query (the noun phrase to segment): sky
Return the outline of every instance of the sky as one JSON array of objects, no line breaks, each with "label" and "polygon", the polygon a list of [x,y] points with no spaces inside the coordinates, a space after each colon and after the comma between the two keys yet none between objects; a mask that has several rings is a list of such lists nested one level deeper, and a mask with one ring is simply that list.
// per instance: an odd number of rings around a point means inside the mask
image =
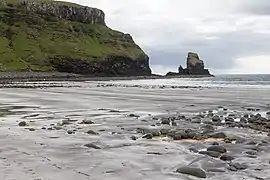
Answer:
[{"label": "sky", "polygon": [[202,60],[204,60],[206,68],[208,68],[215,74],[221,74],[234,73],[247,74],[270,73],[270,0],[66,0],[68,1],[101,9],[106,13],[106,22],[109,27],[132,35],[136,43],[149,55],[151,68],[153,73],[164,74],[170,71],[176,71],[180,64],[185,66],[188,51],[197,52]]}]

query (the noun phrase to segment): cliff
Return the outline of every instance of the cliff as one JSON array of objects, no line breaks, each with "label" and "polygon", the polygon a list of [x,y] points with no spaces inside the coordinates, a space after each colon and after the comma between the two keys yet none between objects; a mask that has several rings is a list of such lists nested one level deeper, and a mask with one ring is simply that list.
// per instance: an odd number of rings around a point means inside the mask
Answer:
[{"label": "cliff", "polygon": [[44,71],[49,72],[54,71],[93,75],[94,76],[123,76],[150,75],[151,71],[149,67],[149,58],[135,42],[131,36],[111,29],[106,26],[104,12],[98,9],[87,7],[72,3],[44,0],[29,1],[21,0],[0,0],[0,71]]},{"label": "cliff", "polygon": [[208,69],[205,69],[203,60],[200,59],[198,54],[197,53],[189,52],[187,58],[187,63],[186,61],[187,67],[185,69],[180,65],[177,73],[173,72],[168,72],[166,76],[171,76],[188,75],[193,75],[208,76],[212,76],[209,71]]}]

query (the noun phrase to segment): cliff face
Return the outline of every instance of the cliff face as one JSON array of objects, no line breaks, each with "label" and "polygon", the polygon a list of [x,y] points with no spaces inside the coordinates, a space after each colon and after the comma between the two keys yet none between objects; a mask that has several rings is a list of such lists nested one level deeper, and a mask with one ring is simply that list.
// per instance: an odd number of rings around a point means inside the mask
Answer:
[{"label": "cliff face", "polygon": [[64,2],[36,0],[37,1],[7,0],[0,0],[0,71],[55,71],[76,73],[97,76],[118,76],[141,75],[150,75],[151,71],[149,67],[149,58],[135,42],[131,36],[108,28],[105,23],[105,15],[103,11],[97,9]]},{"label": "cliff face", "polygon": [[56,17],[59,19],[63,19],[73,21],[82,22],[80,23],[96,24],[105,25],[105,13],[101,10],[95,8],[72,5],[71,4],[67,5],[55,2],[53,3],[32,2],[30,2],[32,1],[23,1],[21,5],[26,6],[27,11],[30,13],[36,13],[42,15],[48,15]]}]

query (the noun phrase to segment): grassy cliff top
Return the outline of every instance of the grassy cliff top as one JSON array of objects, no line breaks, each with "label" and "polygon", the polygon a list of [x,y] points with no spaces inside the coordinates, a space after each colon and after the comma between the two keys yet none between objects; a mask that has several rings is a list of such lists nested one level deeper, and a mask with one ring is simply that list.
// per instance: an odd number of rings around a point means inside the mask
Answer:
[{"label": "grassy cliff top", "polygon": [[[131,36],[111,29],[103,25],[84,23],[68,19],[59,18],[49,13],[39,13],[29,10],[23,2],[22,0],[0,0],[0,71],[27,71],[31,70],[38,71],[53,71],[54,69],[49,62],[53,59],[57,59],[62,58],[71,59],[89,62],[94,61],[101,61],[105,58],[111,56],[121,56],[130,58],[136,60],[146,61],[148,58],[138,45],[135,44]],[[41,2],[51,4],[65,5],[75,7],[83,7],[79,5],[72,3],[47,0],[36,0],[33,2]]]}]

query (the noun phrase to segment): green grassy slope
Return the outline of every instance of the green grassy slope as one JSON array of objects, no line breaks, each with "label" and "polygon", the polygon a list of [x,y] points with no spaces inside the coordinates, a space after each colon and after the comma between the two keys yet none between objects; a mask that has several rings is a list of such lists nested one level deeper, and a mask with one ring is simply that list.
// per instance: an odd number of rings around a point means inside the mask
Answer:
[{"label": "green grassy slope", "polygon": [[[50,63],[52,59],[70,59],[84,61],[88,62],[100,60],[101,61],[108,56],[121,56],[128,57],[135,60],[147,60],[147,57],[143,51],[134,42],[130,36],[101,25],[88,24],[72,21],[64,20],[60,20],[55,17],[48,15],[40,15],[27,12],[24,6],[20,5],[20,0],[0,0],[0,71],[55,71],[54,67]],[[72,6],[78,6],[80,5],[63,2],[56,2]],[[51,3],[50,1],[46,0],[45,2]]]}]

